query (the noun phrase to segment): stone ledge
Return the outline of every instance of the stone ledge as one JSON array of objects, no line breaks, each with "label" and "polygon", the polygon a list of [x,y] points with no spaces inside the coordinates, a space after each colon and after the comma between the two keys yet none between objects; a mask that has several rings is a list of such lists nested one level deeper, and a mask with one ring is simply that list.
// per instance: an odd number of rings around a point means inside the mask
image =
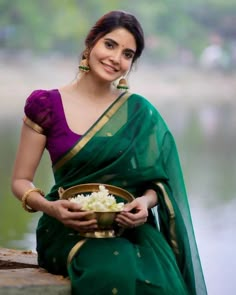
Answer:
[{"label": "stone ledge", "polygon": [[35,295],[42,295],[45,291],[45,294],[50,295],[70,295],[70,283],[69,279],[63,277],[58,275],[53,275],[41,268],[37,264],[37,254],[30,251],[24,251],[0,248],[0,295],[32,295],[32,293]]},{"label": "stone ledge", "polygon": [[29,268],[38,268],[37,259],[37,254],[31,251],[25,250],[27,251],[20,250],[1,248],[0,249],[0,269],[22,268],[26,267]]}]

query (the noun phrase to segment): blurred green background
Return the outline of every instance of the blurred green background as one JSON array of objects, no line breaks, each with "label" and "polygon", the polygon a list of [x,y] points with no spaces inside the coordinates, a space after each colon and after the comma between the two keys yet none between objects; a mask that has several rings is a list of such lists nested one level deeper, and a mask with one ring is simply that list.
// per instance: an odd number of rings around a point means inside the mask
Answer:
[{"label": "blurred green background", "polygon": [[[30,215],[23,211],[19,202],[12,194],[10,188],[10,179],[21,128],[25,99],[35,89],[47,89],[56,88],[73,80],[76,74],[80,54],[84,48],[83,41],[89,29],[99,17],[110,10],[119,9],[134,13],[143,25],[146,39],[146,48],[144,54],[132,71],[129,78],[130,90],[146,96],[158,109],[166,120],[176,139],[185,178],[197,240],[207,283],[209,295],[228,294],[235,294],[236,287],[234,277],[236,262],[234,252],[236,216],[236,183],[235,179],[236,171],[236,101],[236,1],[211,0],[147,1],[134,0],[124,1],[113,1],[43,0],[39,1],[23,0],[0,0],[0,92],[1,96],[0,121],[0,247],[35,250],[35,229],[40,213]],[[46,192],[53,182],[49,158],[46,151],[35,179],[35,184]]]},{"label": "blurred green background", "polygon": [[6,49],[11,51],[20,50],[32,51],[41,54],[57,51],[69,55],[81,50],[83,43],[83,38],[92,24],[103,14],[109,10],[118,9],[130,11],[136,15],[143,25],[146,37],[147,47],[145,57],[150,62],[189,62],[198,59],[204,48],[210,43],[220,43],[224,50],[225,58],[221,65],[227,67],[235,66],[236,10],[236,2],[232,0],[194,0],[190,1],[184,0],[174,1],[170,0],[160,1],[150,0],[145,2],[140,0],[119,1],[115,0],[111,1],[73,0],[65,1],[47,0],[35,1],[23,0],[19,1],[5,0],[0,0],[0,9],[1,13],[0,24],[0,44],[2,49]]}]

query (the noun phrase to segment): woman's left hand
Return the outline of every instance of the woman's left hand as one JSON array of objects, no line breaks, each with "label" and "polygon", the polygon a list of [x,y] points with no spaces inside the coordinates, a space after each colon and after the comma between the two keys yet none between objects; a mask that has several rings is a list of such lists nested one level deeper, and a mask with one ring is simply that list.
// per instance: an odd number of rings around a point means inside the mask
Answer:
[{"label": "woman's left hand", "polygon": [[126,204],[123,211],[119,214],[117,215],[116,222],[117,222],[119,226],[126,228],[131,228],[136,227],[142,225],[147,221],[148,213],[148,202],[147,197],[143,196],[137,198],[130,203]]}]

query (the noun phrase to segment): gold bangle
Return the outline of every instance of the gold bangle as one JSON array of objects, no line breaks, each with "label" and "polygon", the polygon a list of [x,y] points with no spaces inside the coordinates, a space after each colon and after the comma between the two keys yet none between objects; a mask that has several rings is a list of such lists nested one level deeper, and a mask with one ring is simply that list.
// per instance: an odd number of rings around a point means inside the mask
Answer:
[{"label": "gold bangle", "polygon": [[21,201],[22,201],[22,205],[23,209],[27,211],[28,212],[33,213],[38,211],[33,209],[27,205],[27,200],[30,195],[31,192],[37,192],[41,194],[43,196],[45,195],[43,191],[41,189],[37,188],[33,188],[28,190],[24,193],[24,194]]}]

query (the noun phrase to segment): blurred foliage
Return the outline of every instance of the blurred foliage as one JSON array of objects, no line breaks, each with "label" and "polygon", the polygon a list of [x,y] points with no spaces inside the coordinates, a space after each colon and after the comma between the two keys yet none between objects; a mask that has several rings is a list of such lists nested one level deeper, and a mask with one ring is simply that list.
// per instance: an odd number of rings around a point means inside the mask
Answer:
[{"label": "blurred foliage", "polygon": [[234,44],[236,37],[236,4],[235,0],[191,0],[193,1],[181,0],[175,1],[169,0],[161,1],[151,0],[147,1],[135,0],[124,1],[112,0],[114,1],[104,0],[97,1],[91,0],[43,0],[39,1],[25,0],[18,1],[8,0],[0,0],[0,49],[24,50],[28,50],[42,54],[54,50],[69,54],[76,52],[80,53],[83,49],[83,41],[89,29],[99,17],[110,10],[119,9],[128,11],[135,14],[142,24],[145,32],[147,46],[146,57],[152,58],[154,54],[161,60],[177,60],[181,58],[185,59],[192,58],[199,55],[204,47],[208,45],[212,34],[221,36],[226,46],[230,47]]}]

